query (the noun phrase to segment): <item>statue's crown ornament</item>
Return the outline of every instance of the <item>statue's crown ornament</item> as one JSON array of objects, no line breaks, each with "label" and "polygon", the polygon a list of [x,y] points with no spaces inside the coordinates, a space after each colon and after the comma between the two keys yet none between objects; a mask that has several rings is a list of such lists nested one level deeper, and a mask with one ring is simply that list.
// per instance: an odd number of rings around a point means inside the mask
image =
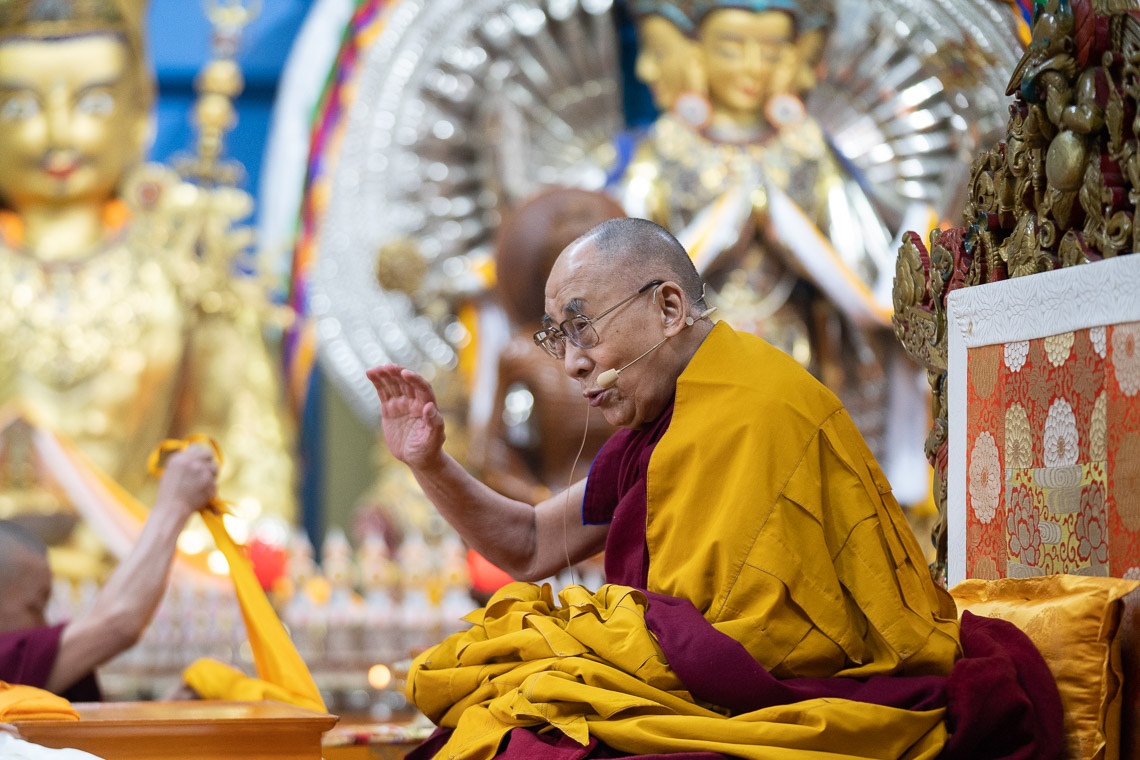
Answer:
[{"label": "statue's crown ornament", "polygon": [[141,0],[0,0],[0,37],[63,37],[96,32],[116,32],[126,34],[136,34],[144,14],[145,3]]}]

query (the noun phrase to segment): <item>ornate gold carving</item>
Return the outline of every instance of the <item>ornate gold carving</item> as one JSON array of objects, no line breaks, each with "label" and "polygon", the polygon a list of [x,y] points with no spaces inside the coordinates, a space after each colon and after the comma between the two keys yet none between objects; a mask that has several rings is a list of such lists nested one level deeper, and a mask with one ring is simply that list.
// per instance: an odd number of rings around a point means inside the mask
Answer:
[{"label": "ornate gold carving", "polygon": [[1094,0],[1093,7],[1097,15],[1106,15],[1119,14],[1131,12],[1140,12],[1140,0]]},{"label": "ornate gold carving", "polygon": [[[934,424],[925,451],[935,468],[936,496],[941,518],[934,532],[940,568],[945,563],[945,447],[947,424],[944,390],[946,360],[945,297],[952,289],[1033,274],[1140,250],[1140,228],[1132,223],[1140,193],[1140,20],[1130,14],[1140,7],[1136,0],[1047,0],[1035,20],[1032,42],[1011,76],[1007,93],[1013,96],[1005,140],[979,156],[973,166],[963,229],[931,232],[928,262],[917,235],[909,233],[900,249],[895,285],[896,333],[910,354],[929,368]],[[931,346],[915,338],[930,322]],[[919,306],[914,293],[927,289],[930,301]],[[916,283],[916,261],[922,261],[925,283]]]},{"label": "ornate gold carving", "polygon": [[929,258],[920,240],[912,233],[905,236],[896,264],[896,274],[893,293],[894,309],[893,322],[895,333],[910,355],[929,369],[944,370],[945,366],[938,366],[937,357],[931,354],[931,347],[936,346],[941,330],[936,314],[931,310],[930,282],[928,278]]}]

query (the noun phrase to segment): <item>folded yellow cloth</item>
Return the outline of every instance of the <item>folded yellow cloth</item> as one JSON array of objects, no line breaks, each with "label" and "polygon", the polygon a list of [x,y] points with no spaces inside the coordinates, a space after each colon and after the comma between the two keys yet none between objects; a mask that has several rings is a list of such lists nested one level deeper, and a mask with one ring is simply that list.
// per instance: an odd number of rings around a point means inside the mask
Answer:
[{"label": "folded yellow cloth", "polygon": [[855,760],[860,757],[899,760],[934,760],[946,743],[945,709],[909,710],[836,698],[816,698],[728,716],[696,702],[670,667],[645,620],[646,599],[641,592],[626,586],[603,585],[596,593],[575,585],[560,591],[557,604],[550,586],[516,582],[497,591],[486,607],[466,616],[471,628],[455,634],[415,658],[407,681],[411,701],[436,724],[455,730],[438,757],[486,760],[495,757],[504,738],[513,728],[552,726],[583,746],[594,736],[618,751],[636,755],[682,752],[717,752],[744,760]]},{"label": "folded yellow cloth", "polygon": [[25,685],[18,685],[0,681],[0,722],[10,723],[20,721],[55,720],[79,720],[80,716],[68,700],[43,689]]},{"label": "folded yellow cloth", "polygon": [[[300,656],[257,580],[250,562],[229,534],[222,519],[225,502],[216,498],[199,513],[227,561],[251,646],[258,678],[250,678],[218,661],[198,660],[184,671],[183,678],[201,696],[212,699],[251,700],[272,699],[323,712],[327,709],[308,668]],[[154,474],[161,474],[161,456],[197,443],[211,447],[221,464],[221,451],[214,441],[204,436],[192,436],[185,440],[166,440],[150,456],[149,469]]]},{"label": "folded yellow cloth", "polygon": [[324,710],[323,703],[319,706],[303,701],[299,701],[294,694],[279,685],[257,678],[250,677],[235,668],[211,658],[200,658],[183,670],[183,681],[204,699],[223,699],[239,701],[250,701],[273,700]]}]

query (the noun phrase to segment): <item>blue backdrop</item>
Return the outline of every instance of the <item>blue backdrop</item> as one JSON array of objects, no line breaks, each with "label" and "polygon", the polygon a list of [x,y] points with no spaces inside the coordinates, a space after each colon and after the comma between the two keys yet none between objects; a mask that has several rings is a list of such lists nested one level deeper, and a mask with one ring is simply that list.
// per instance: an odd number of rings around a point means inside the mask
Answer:
[{"label": "blue backdrop", "polygon": [[[158,81],[157,134],[151,157],[161,161],[193,147],[194,135],[189,116],[194,97],[193,79],[210,54],[210,26],[201,3],[182,0],[153,0],[148,21],[149,43]],[[245,90],[237,102],[239,120],[227,143],[227,153],[245,166],[249,176],[243,187],[252,192],[256,191],[273,100],[280,75],[292,43],[311,3],[307,0],[264,0],[261,13],[246,29],[238,59],[246,81]]]}]

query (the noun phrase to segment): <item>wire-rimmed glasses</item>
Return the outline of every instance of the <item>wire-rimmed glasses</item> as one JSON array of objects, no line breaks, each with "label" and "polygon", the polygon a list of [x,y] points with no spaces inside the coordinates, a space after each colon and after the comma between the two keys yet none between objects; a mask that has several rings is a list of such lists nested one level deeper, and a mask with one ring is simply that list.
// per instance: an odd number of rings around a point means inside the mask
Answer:
[{"label": "wire-rimmed glasses", "polygon": [[594,317],[589,317],[581,314],[575,315],[555,326],[551,325],[537,331],[533,334],[534,342],[553,358],[561,360],[565,355],[565,344],[567,339],[578,348],[588,349],[597,345],[600,339],[594,324],[610,313],[653,288],[661,285],[664,281],[655,279],[647,283],[630,296]]}]

